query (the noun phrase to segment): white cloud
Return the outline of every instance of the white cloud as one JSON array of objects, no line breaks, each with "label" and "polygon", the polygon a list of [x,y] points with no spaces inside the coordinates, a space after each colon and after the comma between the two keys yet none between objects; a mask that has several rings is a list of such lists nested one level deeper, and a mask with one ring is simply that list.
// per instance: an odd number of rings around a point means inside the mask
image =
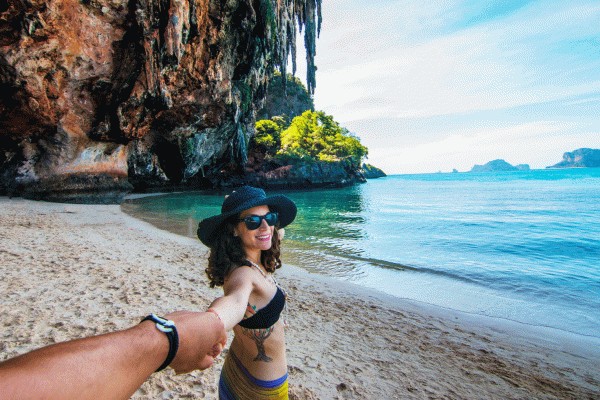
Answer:
[{"label": "white cloud", "polygon": [[[432,172],[451,169],[468,170],[475,164],[502,157],[511,163],[528,163],[537,169],[558,162],[562,153],[580,147],[600,147],[598,123],[600,90],[600,3],[593,1],[538,1],[501,17],[470,25],[464,21],[473,9],[486,9],[485,3],[438,0],[431,2],[378,0],[359,2],[347,0],[332,0],[323,3],[324,19],[321,39],[317,43],[317,84],[315,98],[316,107],[327,112],[343,125],[353,129],[369,148],[370,162],[392,172]],[[446,130],[443,119],[450,116],[454,124]],[[303,79],[306,71],[300,68],[298,75]]]},{"label": "white cloud", "polygon": [[[560,40],[568,35],[554,32],[557,23],[569,33],[576,24],[589,25],[589,14],[579,9],[518,18],[465,30],[446,36],[441,36],[413,46],[403,45],[348,60],[348,63],[328,65],[318,73],[316,101],[318,107],[327,111],[343,122],[369,117],[392,116],[407,117],[441,115],[488,109],[497,109],[547,101],[600,90],[600,62],[595,61],[594,66],[596,72],[592,82],[586,81],[565,82],[566,78],[574,79],[568,65],[561,65],[561,60],[548,60],[538,53],[551,45],[551,40]],[[365,95],[380,97],[387,106],[374,110],[370,107],[363,107],[359,100]],[[366,48],[377,48],[376,42],[386,39],[364,31],[362,46]],[[360,52],[357,48],[361,43],[354,42],[353,55]],[[598,15],[599,7],[586,11]],[[336,53],[338,48],[322,50]]]},{"label": "white cloud", "polygon": [[538,121],[501,128],[476,130],[469,132],[453,132],[441,139],[413,145],[388,146],[384,148],[370,148],[369,162],[381,168],[389,174],[400,173],[420,173],[441,171],[448,172],[455,168],[460,171],[468,171],[476,164],[483,164],[496,159],[503,159],[511,164],[529,164],[531,168],[539,169],[559,162],[564,152],[583,147],[595,146],[600,149],[600,131],[592,131],[570,132],[575,128],[575,124],[556,121]]}]

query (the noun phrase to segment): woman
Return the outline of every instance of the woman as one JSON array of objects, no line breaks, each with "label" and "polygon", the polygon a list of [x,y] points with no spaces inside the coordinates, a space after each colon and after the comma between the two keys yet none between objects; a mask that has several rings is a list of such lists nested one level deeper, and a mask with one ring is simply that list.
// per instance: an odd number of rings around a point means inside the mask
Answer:
[{"label": "woman", "polygon": [[285,305],[285,292],[277,284],[272,275],[277,268],[281,267],[280,254],[280,232],[295,219],[297,208],[293,201],[282,195],[267,197],[262,189],[245,186],[234,192],[224,200],[220,214],[200,221],[198,235],[201,241],[211,249],[206,271],[211,287],[222,286],[224,295],[213,302],[208,310],[222,320],[226,330],[234,329],[234,337],[224,363],[219,384],[219,399],[288,399],[287,367],[283,322],[280,317]]}]

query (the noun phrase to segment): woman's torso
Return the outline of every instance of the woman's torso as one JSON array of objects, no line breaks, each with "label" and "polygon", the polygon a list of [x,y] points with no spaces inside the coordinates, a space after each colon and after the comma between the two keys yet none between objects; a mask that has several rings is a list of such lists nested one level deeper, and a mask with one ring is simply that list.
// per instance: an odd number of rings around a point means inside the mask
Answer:
[{"label": "woman's torso", "polygon": [[[262,327],[258,329],[245,328],[239,325],[234,326],[234,338],[230,349],[253,377],[264,380],[272,380],[280,378],[287,372],[287,364],[283,318],[280,319],[270,327]],[[244,319],[252,317],[255,313],[268,306],[273,301],[277,301],[276,297],[278,289],[274,282],[270,279],[259,275],[254,283],[254,288],[250,296]]]}]

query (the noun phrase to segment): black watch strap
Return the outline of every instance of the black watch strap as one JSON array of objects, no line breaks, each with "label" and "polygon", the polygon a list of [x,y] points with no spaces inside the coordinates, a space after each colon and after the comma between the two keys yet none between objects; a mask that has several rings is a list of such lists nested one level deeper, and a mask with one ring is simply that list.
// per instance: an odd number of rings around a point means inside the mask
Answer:
[{"label": "black watch strap", "polygon": [[164,369],[172,362],[175,357],[178,350],[179,344],[178,332],[173,321],[163,318],[159,317],[154,314],[150,314],[144,318],[141,322],[145,321],[150,320],[154,322],[157,329],[162,332],[165,333],[169,341],[169,351],[167,356],[165,360],[162,364],[155,372],[158,372]]}]

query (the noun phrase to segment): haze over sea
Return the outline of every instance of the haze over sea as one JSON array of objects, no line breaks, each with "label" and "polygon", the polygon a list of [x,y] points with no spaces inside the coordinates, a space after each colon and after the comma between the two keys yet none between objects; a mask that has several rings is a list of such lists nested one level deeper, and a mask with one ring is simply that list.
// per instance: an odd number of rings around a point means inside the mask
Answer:
[{"label": "haze over sea", "polygon": [[[457,310],[535,325],[550,327],[583,335],[600,337],[600,168],[540,170],[514,172],[394,175],[347,188],[282,192],[296,201],[299,211],[296,221],[286,229],[284,261],[307,268],[311,271],[365,286],[402,298],[407,298]],[[205,217],[219,212],[223,194],[206,194],[195,192],[128,199],[122,206],[124,211],[175,233],[195,237],[197,223]],[[203,274],[205,260],[198,260],[198,273]]]}]

